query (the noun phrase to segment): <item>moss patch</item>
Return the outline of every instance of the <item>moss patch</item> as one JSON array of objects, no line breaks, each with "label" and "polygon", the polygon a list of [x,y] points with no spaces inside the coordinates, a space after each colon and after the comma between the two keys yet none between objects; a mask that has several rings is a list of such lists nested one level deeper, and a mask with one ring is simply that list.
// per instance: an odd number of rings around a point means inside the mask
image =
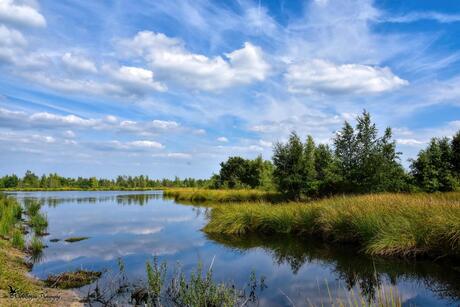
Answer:
[{"label": "moss patch", "polygon": [[72,243],[80,241],[89,239],[89,237],[71,237],[64,240],[66,242]]}]

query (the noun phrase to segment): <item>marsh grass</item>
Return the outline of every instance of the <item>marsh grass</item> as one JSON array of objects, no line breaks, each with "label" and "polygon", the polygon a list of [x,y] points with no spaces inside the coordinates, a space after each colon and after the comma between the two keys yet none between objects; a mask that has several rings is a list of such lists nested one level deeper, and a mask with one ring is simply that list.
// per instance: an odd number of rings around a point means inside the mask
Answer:
[{"label": "marsh grass", "polygon": [[20,221],[21,217],[22,211],[20,206],[15,199],[6,196],[0,193],[0,235],[4,237],[9,237],[14,229]]},{"label": "marsh grass", "polygon": [[460,256],[460,192],[455,192],[438,194],[379,194],[356,196],[342,196],[309,203],[289,203],[276,205],[263,203],[247,203],[222,206],[215,206],[211,212],[210,222],[203,229],[208,233],[236,234],[257,233],[273,234],[280,233],[319,237],[329,241],[358,244],[364,252],[372,255],[391,256],[431,256],[435,257],[452,256],[456,257]]},{"label": "marsh grass", "polygon": [[22,250],[23,249],[25,248],[25,242],[23,234],[20,230],[16,228],[16,229],[13,230],[11,242],[14,247]]},{"label": "marsh grass", "polygon": [[36,236],[33,236],[30,241],[28,245],[28,250],[31,255],[32,259],[39,259],[42,253],[44,247],[45,247],[41,239]]},{"label": "marsh grass", "polygon": [[214,189],[177,188],[173,189],[165,189],[163,193],[165,197],[173,198],[177,201],[202,202],[215,202],[219,203],[226,202],[252,202],[257,201],[276,202],[281,200],[281,196],[279,193],[252,189]]}]

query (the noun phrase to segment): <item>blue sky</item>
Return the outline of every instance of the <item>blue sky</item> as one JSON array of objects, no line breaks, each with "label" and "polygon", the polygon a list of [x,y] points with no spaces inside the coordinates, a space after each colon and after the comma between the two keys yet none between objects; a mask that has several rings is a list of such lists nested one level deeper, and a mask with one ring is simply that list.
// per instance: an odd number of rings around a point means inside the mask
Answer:
[{"label": "blue sky", "polygon": [[147,174],[152,177],[208,177],[219,169],[219,162],[231,155],[271,158],[272,143],[286,139],[290,131],[295,130],[303,137],[311,133],[318,142],[328,143],[345,120],[352,121],[364,108],[371,112],[380,129],[391,126],[405,165],[433,137],[451,135],[460,129],[460,1],[352,1],[330,0],[293,1],[236,1],[168,0],[108,1],[0,0],[0,174],[23,173],[28,169],[41,173],[56,172],[69,176],[113,177],[118,174]]}]

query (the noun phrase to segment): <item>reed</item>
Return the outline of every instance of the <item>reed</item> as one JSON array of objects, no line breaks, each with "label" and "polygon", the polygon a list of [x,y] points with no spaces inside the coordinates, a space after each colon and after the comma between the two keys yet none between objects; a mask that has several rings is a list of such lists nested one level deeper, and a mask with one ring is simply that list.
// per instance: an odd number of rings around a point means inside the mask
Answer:
[{"label": "reed", "polygon": [[261,201],[272,202],[279,201],[281,198],[280,194],[276,192],[265,191],[252,189],[211,189],[179,188],[174,189],[164,189],[163,195],[168,198],[173,198],[177,201],[200,202],[214,202],[218,203],[229,202],[248,202]]},{"label": "reed", "polygon": [[391,256],[460,256],[460,192],[455,192],[434,194],[376,194],[357,196],[342,196],[309,203],[287,203],[283,204],[249,203],[236,204],[229,206],[216,206],[212,209],[210,220],[204,229],[208,233],[238,234],[255,233],[289,233],[301,236],[319,237],[329,241],[358,244],[364,252],[372,255]]}]

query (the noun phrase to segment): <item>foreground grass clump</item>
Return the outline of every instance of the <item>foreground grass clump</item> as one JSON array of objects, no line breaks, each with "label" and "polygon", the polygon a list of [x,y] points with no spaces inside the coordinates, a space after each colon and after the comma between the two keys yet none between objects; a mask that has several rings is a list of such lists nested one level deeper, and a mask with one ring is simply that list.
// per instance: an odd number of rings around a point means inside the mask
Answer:
[{"label": "foreground grass clump", "polygon": [[18,202],[14,199],[6,196],[0,193],[0,236],[4,237],[9,238],[11,234],[18,225],[21,218],[22,210]]},{"label": "foreground grass clump", "polygon": [[183,188],[179,188],[175,189],[167,189],[163,191],[165,197],[171,197],[178,201],[203,202],[229,202],[262,201],[272,202],[274,201],[278,201],[282,198],[279,193],[252,189],[216,189],[205,189]]},{"label": "foreground grass clump", "polygon": [[79,270],[74,272],[67,272],[55,275],[50,275],[45,281],[45,285],[49,287],[54,287],[62,289],[66,289],[79,288],[85,285],[90,284],[100,278],[102,273],[100,272],[84,270]]},{"label": "foreground grass clump", "polygon": [[342,242],[349,242],[359,244],[365,252],[372,255],[393,256],[460,256],[460,192],[437,194],[383,194],[337,197],[309,203],[291,203],[275,205],[267,204],[237,204],[229,206],[216,206],[211,213],[210,223],[203,229],[209,233],[239,234],[252,233],[290,233],[302,236],[317,236],[329,241]]}]

